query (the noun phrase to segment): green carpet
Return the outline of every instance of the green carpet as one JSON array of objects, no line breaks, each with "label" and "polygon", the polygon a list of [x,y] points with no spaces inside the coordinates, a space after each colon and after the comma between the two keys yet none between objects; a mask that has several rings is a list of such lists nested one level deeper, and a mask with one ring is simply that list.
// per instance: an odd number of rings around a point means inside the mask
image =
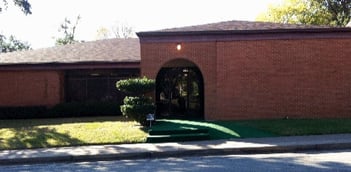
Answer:
[{"label": "green carpet", "polygon": [[163,130],[173,130],[196,129],[208,129],[211,140],[219,139],[240,138],[251,138],[268,137],[272,137],[277,135],[246,126],[244,126],[232,121],[201,121],[179,120],[171,120],[163,119],[161,120],[157,120],[151,128],[152,131]]}]

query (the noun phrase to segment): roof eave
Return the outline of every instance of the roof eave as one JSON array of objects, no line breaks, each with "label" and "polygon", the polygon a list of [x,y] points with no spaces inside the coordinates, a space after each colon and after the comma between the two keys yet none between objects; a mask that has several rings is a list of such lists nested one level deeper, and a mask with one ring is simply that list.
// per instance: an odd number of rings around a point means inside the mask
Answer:
[{"label": "roof eave", "polygon": [[325,33],[346,32],[350,32],[351,34],[351,28],[346,28],[342,27],[344,28],[304,28],[282,29],[272,29],[250,30],[220,30],[198,31],[157,31],[143,32],[139,32],[138,31],[137,36],[141,37],[170,36],[194,36],[213,35],[226,35],[247,34],[247,35],[254,34],[269,34],[290,33]]},{"label": "roof eave", "polygon": [[66,63],[27,63],[7,64],[1,64],[0,67],[0,71],[9,70],[60,70],[81,69],[119,69],[136,68],[140,68],[140,61],[130,61],[128,62],[86,62]]}]

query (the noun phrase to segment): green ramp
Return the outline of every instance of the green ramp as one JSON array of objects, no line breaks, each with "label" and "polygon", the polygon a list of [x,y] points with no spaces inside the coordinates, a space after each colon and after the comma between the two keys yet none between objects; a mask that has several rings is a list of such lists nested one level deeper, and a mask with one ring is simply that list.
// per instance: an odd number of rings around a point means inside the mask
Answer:
[{"label": "green ramp", "polygon": [[[171,141],[181,141],[183,139],[177,140],[178,134],[192,134],[193,140],[200,140],[209,139],[214,140],[219,139],[242,138],[249,138],[272,137],[277,135],[257,129],[247,126],[241,125],[234,121],[205,121],[183,120],[179,120],[161,119],[156,122],[149,130],[150,136],[155,135],[154,133],[163,133],[163,135],[167,135],[172,138]],[[199,139],[196,139],[196,132],[200,133],[204,137],[199,136]],[[207,130],[208,136],[204,136],[206,132]],[[184,139],[188,142],[190,140]],[[197,132],[199,131],[205,131],[203,132]]]}]

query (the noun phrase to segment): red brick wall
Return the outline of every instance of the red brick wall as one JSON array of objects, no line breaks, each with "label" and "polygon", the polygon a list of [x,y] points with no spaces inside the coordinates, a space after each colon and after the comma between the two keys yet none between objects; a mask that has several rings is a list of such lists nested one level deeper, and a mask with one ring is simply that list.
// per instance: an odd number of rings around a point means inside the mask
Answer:
[{"label": "red brick wall", "polygon": [[59,72],[53,71],[0,71],[0,106],[51,106],[61,102],[62,98],[62,89],[61,85],[62,77]]},{"label": "red brick wall", "polygon": [[317,39],[311,40],[298,39],[294,40],[267,40],[247,41],[213,42],[183,43],[181,51],[176,51],[176,43],[141,43],[141,74],[155,79],[159,70],[165,63],[178,58],[188,59],[198,65],[203,74],[205,87],[205,116],[206,120],[223,119],[246,119],[269,118],[282,118],[286,116],[293,118],[347,117],[351,117],[351,39]]},{"label": "red brick wall", "polygon": [[218,43],[217,84],[218,119],[242,119],[265,118],[282,118],[286,116],[300,118],[341,117],[351,117],[351,51],[350,47],[351,43],[351,39],[316,39],[314,40],[275,40],[224,42]]},{"label": "red brick wall", "polygon": [[186,43],[182,44],[182,50],[177,52],[175,43],[145,43],[141,44],[141,75],[149,77],[155,79],[159,71],[165,63],[175,59],[179,59],[183,58],[195,63],[201,71],[204,78],[204,88],[205,90],[204,95],[205,99],[204,104],[205,107],[204,112],[207,119],[216,118],[212,115],[216,115],[216,64],[216,43],[212,42],[203,42],[199,43]]}]

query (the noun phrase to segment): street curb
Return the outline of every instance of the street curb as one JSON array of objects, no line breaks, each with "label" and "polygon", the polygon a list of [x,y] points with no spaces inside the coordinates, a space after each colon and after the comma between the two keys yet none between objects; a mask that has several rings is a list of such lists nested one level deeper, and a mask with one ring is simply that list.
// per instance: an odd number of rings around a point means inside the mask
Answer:
[{"label": "street curb", "polygon": [[327,143],[325,144],[311,144],[299,145],[277,146],[252,147],[248,148],[226,148],[220,149],[216,148],[204,149],[194,149],[170,151],[148,151],[136,153],[124,153],[108,154],[86,155],[68,155],[52,157],[32,157],[22,158],[4,159],[0,159],[0,165],[13,165],[36,164],[54,163],[73,162],[103,161],[118,160],[128,160],[156,158],[178,157],[191,156],[199,156],[222,155],[235,155],[254,154],[277,153],[293,153],[305,151],[317,151],[330,150],[351,149],[351,143]]}]

